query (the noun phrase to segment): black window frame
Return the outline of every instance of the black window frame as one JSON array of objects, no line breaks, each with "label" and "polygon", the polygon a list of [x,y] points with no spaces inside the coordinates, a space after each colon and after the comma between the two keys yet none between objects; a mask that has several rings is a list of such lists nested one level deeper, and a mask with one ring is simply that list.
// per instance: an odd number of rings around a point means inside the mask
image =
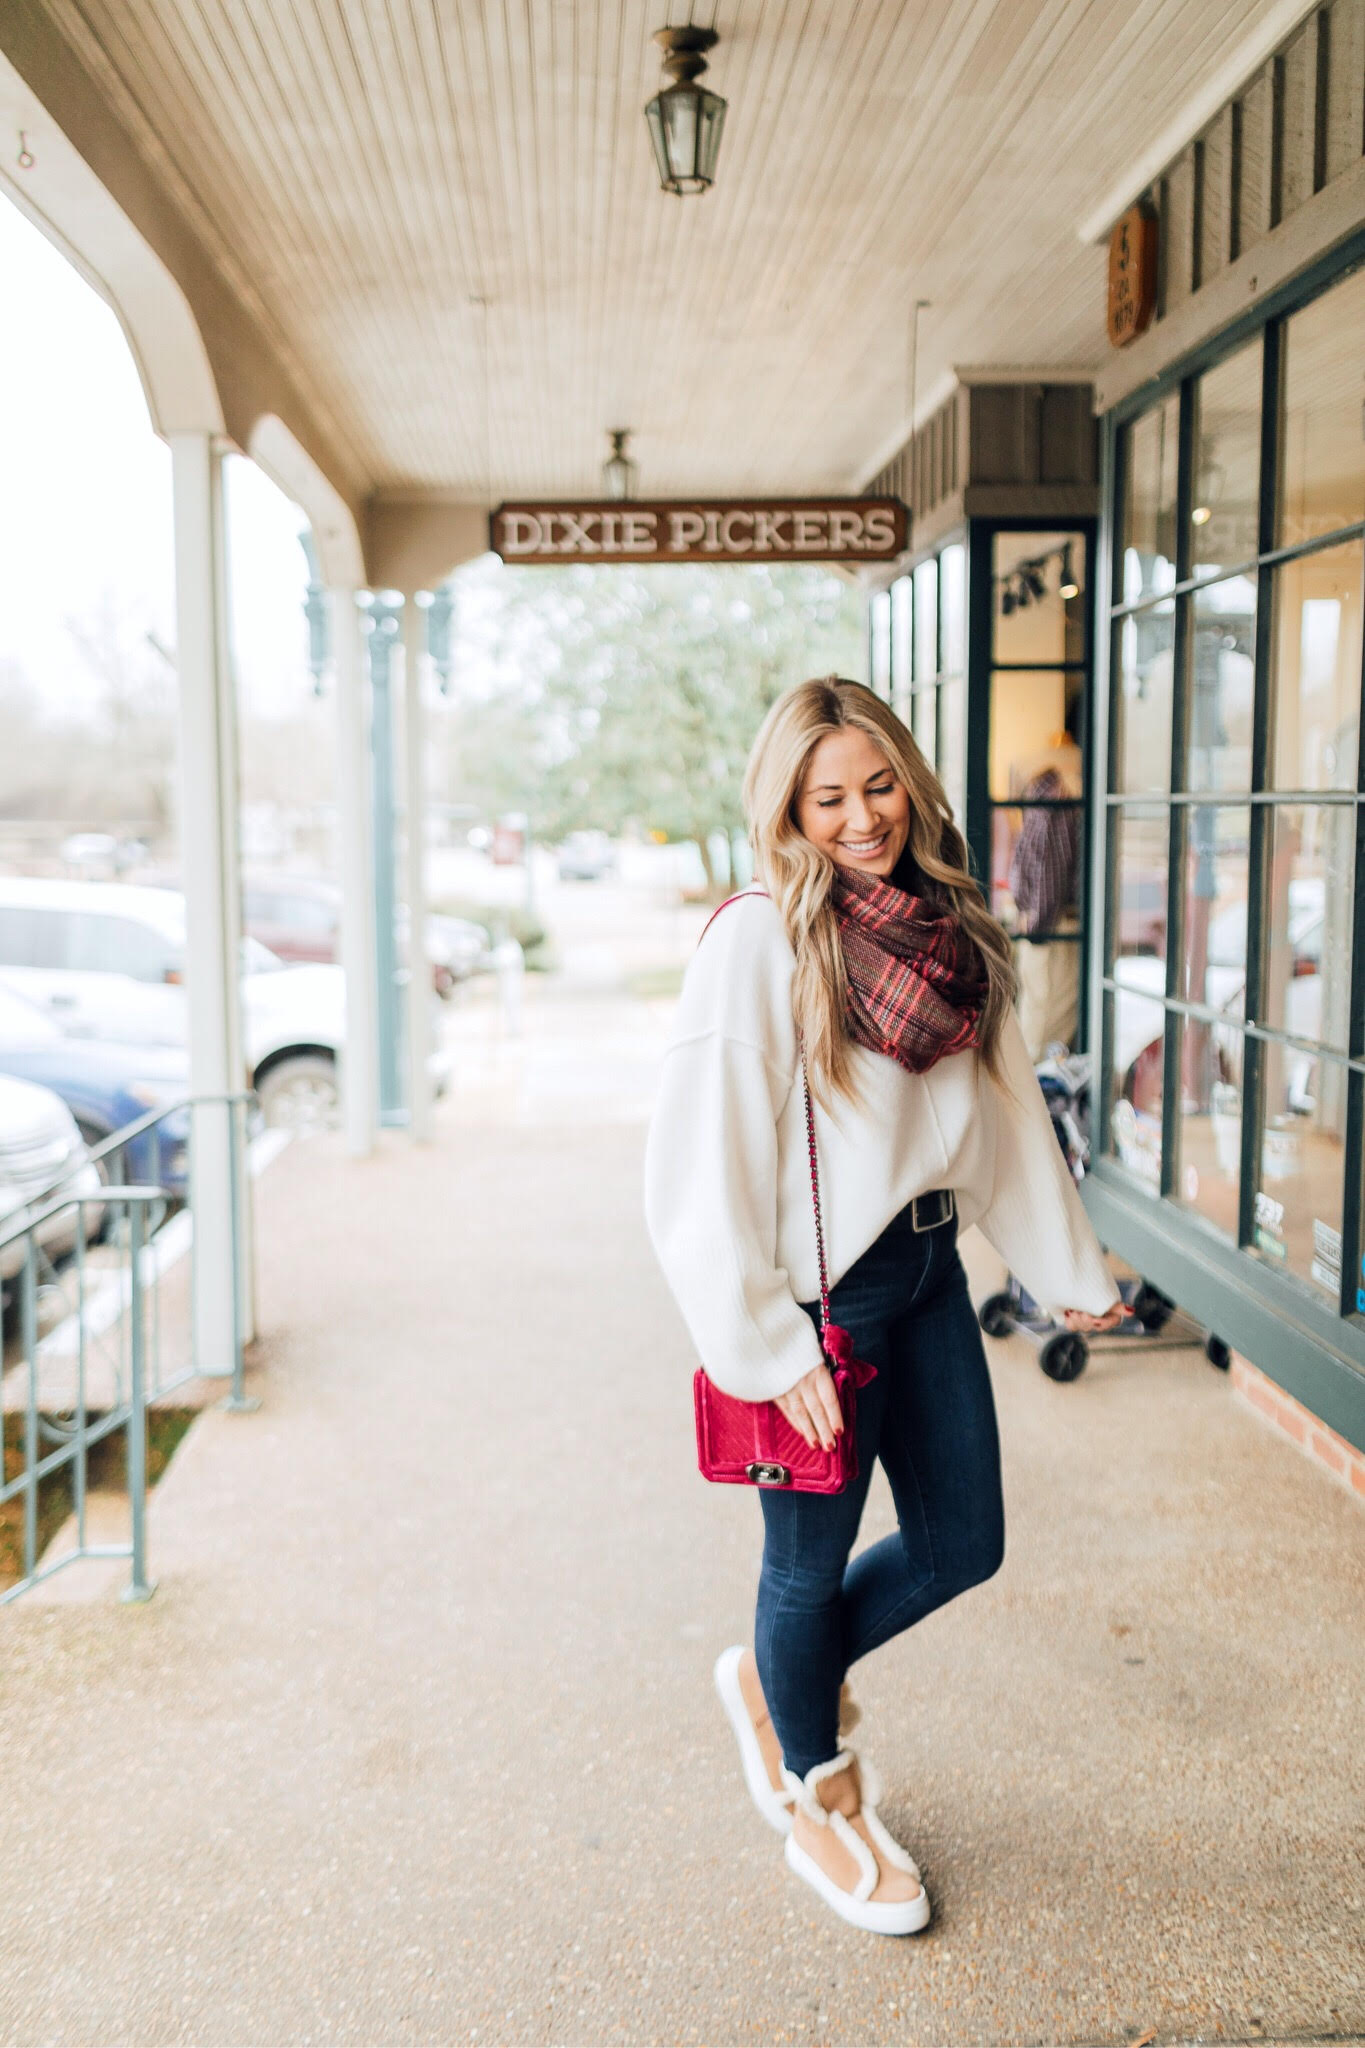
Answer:
[{"label": "black window frame", "polygon": [[[1095,1155],[1084,1196],[1103,1234],[1231,1342],[1245,1350],[1353,1442],[1360,1440],[1365,1419],[1365,1289],[1361,1285],[1365,1222],[1361,1183],[1365,1114],[1365,716],[1353,790],[1273,789],[1270,756],[1271,669],[1275,657],[1272,583],[1279,565],[1365,538],[1365,519],[1282,546],[1274,527],[1278,499],[1284,325],[1293,315],[1365,266],[1364,229],[1117,405],[1103,420],[1101,450],[1103,533],[1092,586],[1097,660],[1095,738],[1103,747],[1104,776],[1095,783],[1087,866],[1104,915],[1092,922],[1087,975],[1092,1041],[1101,1049],[1096,1078]],[[1250,788],[1219,792],[1219,801],[1250,806],[1246,983],[1237,1238],[1235,1242],[1204,1217],[1173,1199],[1180,1103],[1178,1028],[1165,1031],[1161,1184],[1156,1196],[1109,1149],[1113,1053],[1111,1023],[1115,979],[1109,970],[1115,897],[1109,816],[1119,805],[1154,802],[1168,808],[1166,1019],[1211,1021],[1217,1013],[1182,998],[1184,848],[1193,808],[1210,796],[1184,787],[1190,621],[1197,590],[1240,573],[1254,578],[1257,592]],[[1164,597],[1176,599],[1171,790],[1161,793],[1115,791],[1113,695],[1121,621],[1144,606],[1123,601],[1123,461],[1128,427],[1175,392],[1181,397],[1176,580]],[[1268,846],[1276,812],[1297,802],[1354,809],[1354,870],[1347,1042],[1343,1053],[1265,1023]],[[1346,1071],[1340,1288],[1337,1302],[1254,1253],[1254,1224],[1268,1047],[1279,1043]],[[1263,349],[1257,558],[1192,576],[1188,556],[1194,384],[1202,375],[1257,338]],[[1365,656],[1360,695],[1365,709]]]}]

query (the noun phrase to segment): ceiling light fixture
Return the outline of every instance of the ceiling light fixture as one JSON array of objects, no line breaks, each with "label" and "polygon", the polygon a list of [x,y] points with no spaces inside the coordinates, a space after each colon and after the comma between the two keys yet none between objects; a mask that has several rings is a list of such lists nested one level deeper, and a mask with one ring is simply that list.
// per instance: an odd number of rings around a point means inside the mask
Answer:
[{"label": "ceiling light fixture", "polygon": [[629,501],[635,497],[639,466],[625,452],[631,429],[613,429],[608,431],[612,451],[602,467],[603,484],[606,498],[617,501]]},{"label": "ceiling light fixture", "polygon": [[688,25],[658,29],[653,38],[664,49],[663,71],[668,82],[644,109],[663,190],[679,196],[707,191],[714,179],[727,105],[726,101],[696,82],[706,67],[706,55],[719,40],[715,30]]},{"label": "ceiling light fixture", "polygon": [[1200,505],[1193,508],[1191,512],[1191,523],[1197,526],[1201,526],[1207,523],[1211,517],[1211,507]]},{"label": "ceiling light fixture", "polygon": [[1059,595],[1063,601],[1068,601],[1079,596],[1079,586],[1075,579],[1073,570],[1072,543],[1067,541],[1064,546],[1062,555],[1061,576]]}]

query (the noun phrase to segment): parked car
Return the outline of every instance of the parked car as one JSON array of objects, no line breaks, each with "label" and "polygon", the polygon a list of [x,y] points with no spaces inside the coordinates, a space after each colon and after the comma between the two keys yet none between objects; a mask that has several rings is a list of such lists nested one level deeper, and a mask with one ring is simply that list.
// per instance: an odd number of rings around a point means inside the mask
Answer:
[{"label": "parked car", "polygon": [[[107,1042],[185,1046],[188,1022],[183,983],[185,963],[185,899],[179,891],[134,885],[0,877],[0,980],[42,1008],[70,1035]],[[332,1120],[338,1103],[336,1059],[345,1035],[344,977],[338,966],[287,965],[249,937],[243,943],[244,1082],[257,1090],[266,1122],[309,1129]],[[428,1067],[436,1093],[445,1086],[445,1056],[433,1053]]]},{"label": "parked car", "polygon": [[122,1178],[161,1185],[181,1196],[187,1184],[189,1111],[172,1107],[190,1094],[188,1055],[183,1047],[132,1044],[77,1038],[65,1032],[35,1004],[9,987],[0,986],[0,1074],[45,1085],[58,1095],[72,1113],[82,1138],[92,1148],[158,1108],[171,1111],[157,1127],[129,1141],[121,1156],[101,1166],[101,1179]]},{"label": "parked car", "polygon": [[[0,1240],[0,1279],[5,1291],[26,1263],[28,1238],[11,1235],[43,1209],[55,1194],[99,1195],[101,1180],[69,1109],[51,1089],[0,1074]],[[74,1250],[78,1229],[77,1210],[64,1210],[36,1227],[34,1235],[46,1256],[54,1262]],[[104,1220],[99,1206],[86,1211],[87,1232],[93,1239]]]},{"label": "parked car", "polygon": [[612,840],[604,830],[585,830],[570,831],[558,850],[557,861],[558,876],[562,880],[578,880],[591,881],[605,878],[616,871],[616,851]]},{"label": "parked car", "polygon": [[[287,962],[332,963],[340,958],[341,890],[327,881],[274,875],[247,878],[243,886],[243,920],[246,931]],[[426,919],[427,949],[435,991],[445,997],[459,982],[488,964],[489,936],[481,926],[467,920],[431,913]],[[399,912],[399,945],[407,943],[406,910]]]}]

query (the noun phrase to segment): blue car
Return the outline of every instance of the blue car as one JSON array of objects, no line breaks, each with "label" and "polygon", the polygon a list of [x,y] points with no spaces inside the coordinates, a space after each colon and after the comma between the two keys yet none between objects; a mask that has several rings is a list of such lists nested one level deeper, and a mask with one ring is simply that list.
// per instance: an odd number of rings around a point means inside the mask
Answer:
[{"label": "blue car", "polygon": [[[188,1054],[182,1047],[128,1044],[69,1036],[27,999],[0,981],[0,1074],[45,1085],[68,1106],[86,1142],[92,1147],[156,1109],[184,1101],[189,1092]],[[116,1153],[100,1163],[105,1180],[160,1184],[182,1199],[187,1192],[189,1111],[181,1108],[128,1144],[122,1158]]]}]

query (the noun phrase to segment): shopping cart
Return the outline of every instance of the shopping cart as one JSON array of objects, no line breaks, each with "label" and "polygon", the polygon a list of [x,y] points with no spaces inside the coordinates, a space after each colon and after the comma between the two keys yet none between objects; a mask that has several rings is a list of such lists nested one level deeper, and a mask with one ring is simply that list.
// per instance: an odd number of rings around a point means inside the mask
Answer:
[{"label": "shopping cart", "polygon": [[[1058,1383],[1076,1380],[1088,1364],[1091,1349],[1165,1348],[1200,1342],[1211,1363],[1225,1371],[1230,1363],[1230,1349],[1222,1339],[1200,1327],[1150,1282],[1138,1277],[1118,1281],[1119,1293],[1131,1312],[1116,1329],[1093,1338],[1070,1330],[1050,1316],[1011,1273],[1004,1289],[989,1296],[977,1310],[981,1330],[991,1337],[1020,1334],[1037,1347],[1041,1371]],[[1090,1058],[1055,1046],[1035,1069],[1064,1158],[1078,1183],[1089,1164],[1091,1077]]]}]

